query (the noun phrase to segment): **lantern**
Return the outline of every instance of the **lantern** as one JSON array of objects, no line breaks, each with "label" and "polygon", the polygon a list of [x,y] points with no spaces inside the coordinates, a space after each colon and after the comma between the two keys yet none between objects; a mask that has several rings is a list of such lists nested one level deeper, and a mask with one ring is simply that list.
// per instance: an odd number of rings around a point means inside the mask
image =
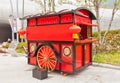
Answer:
[{"label": "lantern", "polygon": [[81,30],[81,28],[80,27],[76,25],[72,25],[69,29],[70,29],[70,31],[74,34],[72,35],[74,39],[79,39],[79,34],[78,34]]},{"label": "lantern", "polygon": [[17,32],[19,34],[21,39],[25,38],[24,37],[25,32],[26,34],[25,30],[21,29]]},{"label": "lantern", "polygon": [[80,27],[76,25],[73,25],[69,28],[72,33],[78,33],[82,30],[81,29]]}]

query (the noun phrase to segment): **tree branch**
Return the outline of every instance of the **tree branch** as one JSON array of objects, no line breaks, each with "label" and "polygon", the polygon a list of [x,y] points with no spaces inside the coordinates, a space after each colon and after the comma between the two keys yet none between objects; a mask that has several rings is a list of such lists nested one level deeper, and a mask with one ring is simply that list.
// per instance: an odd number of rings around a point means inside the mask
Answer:
[{"label": "tree branch", "polygon": [[[106,38],[107,34],[109,32],[110,28],[111,28],[112,24],[116,12],[117,12],[117,8],[116,8],[117,6],[114,4],[114,7],[112,11],[112,16],[108,26],[108,29],[106,31],[103,37],[103,39],[102,39],[102,43],[104,43],[105,42],[105,38]],[[115,1],[114,3],[116,3]],[[115,0],[116,1],[116,0]]]}]

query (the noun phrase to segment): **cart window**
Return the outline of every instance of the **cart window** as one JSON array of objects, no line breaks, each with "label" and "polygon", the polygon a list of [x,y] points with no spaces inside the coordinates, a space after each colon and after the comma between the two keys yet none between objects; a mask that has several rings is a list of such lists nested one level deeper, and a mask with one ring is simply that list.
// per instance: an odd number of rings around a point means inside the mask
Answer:
[{"label": "cart window", "polygon": [[37,25],[43,25],[54,24],[58,24],[58,18],[59,20],[58,16],[46,16],[42,17],[38,17],[37,20]]},{"label": "cart window", "polygon": [[61,19],[60,22],[63,23],[68,23],[72,22],[72,14],[71,13],[69,14],[61,14],[60,19]]},{"label": "cart window", "polygon": [[31,18],[27,20],[27,26],[35,26],[36,24],[36,18]]}]

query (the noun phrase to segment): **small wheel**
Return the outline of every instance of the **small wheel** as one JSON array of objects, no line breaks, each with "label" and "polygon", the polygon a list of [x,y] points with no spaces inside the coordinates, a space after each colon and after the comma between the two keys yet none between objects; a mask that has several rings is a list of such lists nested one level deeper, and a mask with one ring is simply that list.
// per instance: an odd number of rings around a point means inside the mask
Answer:
[{"label": "small wheel", "polygon": [[61,71],[61,75],[66,76],[68,76],[68,73],[62,72]]},{"label": "small wheel", "polygon": [[38,50],[37,55],[37,62],[39,67],[43,69],[47,69],[49,73],[50,72],[53,71],[55,68],[57,63],[57,59],[55,54],[53,50],[50,46],[46,45],[41,46]]}]

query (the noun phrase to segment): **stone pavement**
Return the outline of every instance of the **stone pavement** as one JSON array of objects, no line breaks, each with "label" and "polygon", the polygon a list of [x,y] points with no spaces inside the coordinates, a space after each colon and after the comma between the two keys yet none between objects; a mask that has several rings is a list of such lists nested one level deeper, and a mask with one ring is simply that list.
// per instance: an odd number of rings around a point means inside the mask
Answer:
[{"label": "stone pavement", "polygon": [[104,64],[99,64],[95,63],[91,66],[87,67],[85,70],[74,75],[63,76],[59,73],[57,72],[53,72],[48,74],[48,78],[43,80],[39,80],[32,77],[32,68],[33,70],[34,66],[30,65],[27,64],[27,58],[23,57],[24,56],[18,57],[14,57],[9,54],[3,53],[1,53],[0,56],[0,83],[120,83],[120,68],[119,66],[115,66]]}]

